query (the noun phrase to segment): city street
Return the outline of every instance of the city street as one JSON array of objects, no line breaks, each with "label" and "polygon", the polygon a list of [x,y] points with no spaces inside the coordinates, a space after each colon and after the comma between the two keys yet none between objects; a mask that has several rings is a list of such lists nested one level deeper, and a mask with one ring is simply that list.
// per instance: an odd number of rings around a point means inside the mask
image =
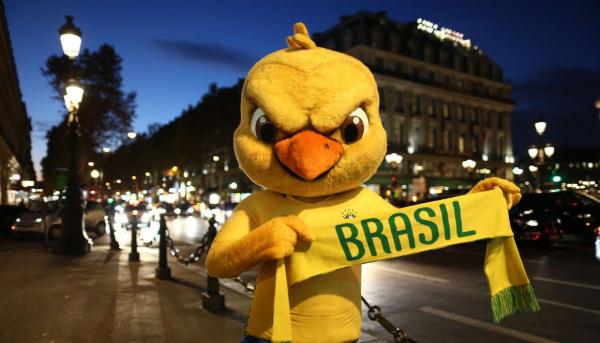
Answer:
[{"label": "city street", "polygon": [[[553,247],[521,246],[520,250],[526,269],[534,287],[541,307],[541,312],[511,316],[500,325],[492,325],[488,290],[483,269],[485,246],[482,242],[452,247],[437,251],[365,265],[363,269],[363,295],[371,304],[380,306],[384,314],[391,322],[405,330],[419,342],[521,342],[592,342],[598,339],[597,324],[600,320],[600,262],[595,259],[593,247],[573,246]],[[168,220],[169,234],[178,244],[197,244],[206,230],[207,222],[196,217],[184,217]],[[366,315],[367,309],[363,307],[363,331],[384,341],[390,341],[390,335],[376,323],[369,320]],[[228,287],[234,287],[241,292],[242,288],[226,281]]]},{"label": "city street", "polygon": [[[534,286],[542,312],[512,316],[499,325],[492,325],[487,285],[483,271],[484,244],[476,243],[365,265],[363,269],[363,295],[371,304],[380,306],[385,316],[419,342],[532,342],[597,342],[597,324],[600,320],[600,262],[595,259],[592,247],[575,246],[546,248],[529,246],[520,248],[523,261]],[[206,231],[207,223],[195,216],[168,219],[169,234],[184,252],[195,248]],[[363,306],[363,342],[377,341],[390,342],[392,337],[376,323],[367,319],[367,309]],[[0,252],[39,250],[43,242],[33,240],[21,241],[6,239],[0,246]],[[170,258],[171,268],[179,269],[184,268],[200,275],[206,275],[203,265],[193,264],[185,267]],[[224,288],[250,298],[239,285],[229,280],[220,280]],[[118,237],[124,253],[129,252],[129,232],[121,232]],[[157,255],[155,244],[144,257],[142,262],[152,264]],[[101,249],[109,242],[107,234],[95,240],[95,249]],[[251,273],[244,278],[251,281],[253,277]],[[243,318],[246,313],[238,313]]]}]

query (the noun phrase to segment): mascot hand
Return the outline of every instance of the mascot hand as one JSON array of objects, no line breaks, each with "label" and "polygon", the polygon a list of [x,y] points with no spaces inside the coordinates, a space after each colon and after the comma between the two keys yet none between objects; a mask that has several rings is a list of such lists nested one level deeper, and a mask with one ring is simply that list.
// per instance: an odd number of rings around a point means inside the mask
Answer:
[{"label": "mascot hand", "polygon": [[512,206],[517,204],[520,200],[522,196],[520,192],[520,188],[513,183],[507,180],[501,178],[495,177],[491,177],[483,180],[477,183],[468,193],[474,193],[486,191],[491,190],[495,188],[499,188],[502,190],[507,202],[509,210]]},{"label": "mascot hand", "polygon": [[277,260],[291,255],[297,243],[298,238],[311,243],[314,239],[314,235],[305,222],[293,215],[282,217],[275,217],[254,230],[257,237],[260,241],[262,250],[259,254],[263,260]]}]

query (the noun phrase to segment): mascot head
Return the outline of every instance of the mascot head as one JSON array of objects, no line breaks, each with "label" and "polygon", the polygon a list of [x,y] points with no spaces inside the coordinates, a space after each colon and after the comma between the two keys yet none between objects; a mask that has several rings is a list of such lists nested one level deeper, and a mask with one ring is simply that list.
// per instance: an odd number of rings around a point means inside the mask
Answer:
[{"label": "mascot head", "polygon": [[318,47],[312,41],[304,24],[298,22],[294,27],[294,35],[287,38],[288,48],[270,54],[259,61],[249,71],[243,88],[241,102],[241,122],[234,135],[234,146],[237,159],[242,170],[256,183],[272,191],[295,196],[312,197],[327,195],[345,191],[359,186],[374,174],[385,155],[387,140],[379,115],[379,98],[375,79],[367,67],[357,59],[338,52]]}]

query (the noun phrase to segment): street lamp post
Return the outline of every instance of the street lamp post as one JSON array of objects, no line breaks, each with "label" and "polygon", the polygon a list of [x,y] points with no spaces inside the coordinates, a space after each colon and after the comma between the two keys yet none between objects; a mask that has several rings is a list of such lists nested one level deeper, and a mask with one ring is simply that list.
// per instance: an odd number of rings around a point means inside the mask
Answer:
[{"label": "street lamp post", "polygon": [[530,166],[530,170],[533,174],[533,172],[538,171],[539,182],[539,186],[540,190],[544,191],[544,168],[546,160],[550,158],[554,155],[555,149],[550,143],[543,144],[543,135],[547,127],[547,122],[540,118],[533,124],[538,135],[539,146],[533,145],[527,150],[529,156],[534,162],[537,166],[534,171]]},{"label": "street lamp post", "polygon": [[599,132],[598,130],[599,137],[600,139],[600,98],[598,98],[595,102],[595,107],[598,111],[598,116]]},{"label": "street lamp post", "polygon": [[[66,197],[66,205],[62,217],[62,232],[55,246],[55,253],[82,254],[90,251],[91,243],[84,230],[81,186],[81,178],[79,172],[79,130],[78,111],[84,92],[82,85],[75,79],[71,78],[66,82],[64,99],[68,114],[68,138],[71,149],[70,153]],[[73,16],[66,16],[67,22],[59,29],[60,39],[64,54],[68,56],[71,61],[70,67],[74,68],[73,60],[78,56],[81,44],[81,30],[73,24]]]}]

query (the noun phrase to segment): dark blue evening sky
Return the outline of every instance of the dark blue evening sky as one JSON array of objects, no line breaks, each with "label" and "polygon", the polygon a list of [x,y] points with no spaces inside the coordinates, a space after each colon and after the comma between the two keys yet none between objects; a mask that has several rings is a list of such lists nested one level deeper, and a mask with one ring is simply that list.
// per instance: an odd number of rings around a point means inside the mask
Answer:
[{"label": "dark blue evening sky", "polygon": [[[135,131],[145,131],[149,123],[166,123],[178,115],[187,105],[196,103],[212,81],[222,85],[232,85],[259,58],[274,50],[286,47],[284,37],[290,33],[295,21],[304,21],[311,32],[323,31],[337,23],[340,16],[352,14],[362,9],[373,11],[387,11],[390,18],[403,22],[409,22],[421,17],[462,32],[503,67],[506,77],[515,87],[513,94],[519,104],[514,114],[515,144],[520,147],[534,142],[534,134],[531,121],[540,114],[549,119],[548,135],[557,144],[598,144],[598,115],[593,105],[594,98],[600,97],[600,47],[598,19],[600,8],[597,1],[312,1],[115,1],[42,1],[4,0],[22,92],[34,125],[33,140],[33,158],[39,173],[39,161],[45,154],[45,131],[60,120],[63,107],[58,101],[51,99],[52,93],[40,70],[49,54],[61,53],[57,30],[64,22],[64,14],[71,14],[83,32],[83,48],[95,49],[104,42],[114,45],[123,59],[124,90],[138,92]],[[562,98],[562,89],[570,91]],[[576,133],[578,126],[584,131]]]}]

